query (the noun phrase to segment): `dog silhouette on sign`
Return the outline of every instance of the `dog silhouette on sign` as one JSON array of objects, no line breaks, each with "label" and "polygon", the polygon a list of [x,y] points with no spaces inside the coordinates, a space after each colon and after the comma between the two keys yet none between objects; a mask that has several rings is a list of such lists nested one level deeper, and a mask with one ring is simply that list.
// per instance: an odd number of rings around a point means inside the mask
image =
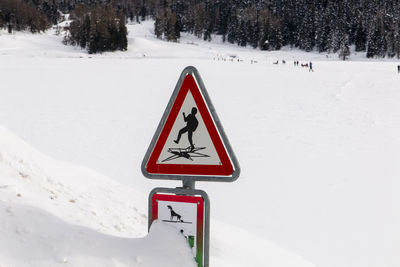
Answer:
[{"label": "dog silhouette on sign", "polygon": [[173,221],[173,218],[176,217],[176,221],[184,222],[183,221],[181,218],[181,215],[180,215],[174,211],[172,207],[169,205],[167,206],[170,211],[170,220]]}]

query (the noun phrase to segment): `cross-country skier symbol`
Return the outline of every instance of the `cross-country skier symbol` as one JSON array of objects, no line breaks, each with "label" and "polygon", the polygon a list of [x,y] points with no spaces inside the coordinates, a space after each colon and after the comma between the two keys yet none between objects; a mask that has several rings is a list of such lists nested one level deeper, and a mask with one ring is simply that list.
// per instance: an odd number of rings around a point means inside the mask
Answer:
[{"label": "cross-country skier symbol", "polygon": [[186,148],[168,148],[168,152],[172,154],[171,156],[161,161],[165,162],[181,158],[185,158],[192,161],[194,157],[210,157],[210,156],[197,151],[206,149],[206,147],[196,147],[193,143],[193,134],[197,128],[199,123],[196,117],[197,112],[197,108],[193,107],[190,114],[186,116],[184,111],[183,114],[183,118],[187,125],[181,129],[178,133],[177,139],[173,141],[178,145],[182,135],[182,134],[187,133],[188,139],[190,146]]},{"label": "cross-country skier symbol", "polygon": [[[188,222],[183,220],[181,215],[174,211],[174,210],[171,205],[167,205],[167,207],[170,211],[170,220],[161,220],[164,222],[181,223],[192,224],[192,222]],[[176,219],[173,218],[177,217],[176,218]]]}]

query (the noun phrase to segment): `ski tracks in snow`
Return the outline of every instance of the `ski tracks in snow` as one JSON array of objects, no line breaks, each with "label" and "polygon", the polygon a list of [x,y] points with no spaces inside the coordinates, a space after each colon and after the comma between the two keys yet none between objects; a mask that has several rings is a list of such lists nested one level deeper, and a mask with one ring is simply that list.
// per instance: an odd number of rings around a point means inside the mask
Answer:
[{"label": "ski tracks in snow", "polygon": [[348,113],[351,114],[356,115],[359,119],[361,116],[363,122],[372,126],[377,124],[374,116],[373,113],[366,109],[364,109],[356,105],[351,101],[346,100],[346,92],[350,91],[355,86],[354,83],[355,76],[351,74],[350,78],[347,79],[337,87],[336,91],[333,95],[333,99],[337,102],[341,103],[347,110],[348,108]]}]

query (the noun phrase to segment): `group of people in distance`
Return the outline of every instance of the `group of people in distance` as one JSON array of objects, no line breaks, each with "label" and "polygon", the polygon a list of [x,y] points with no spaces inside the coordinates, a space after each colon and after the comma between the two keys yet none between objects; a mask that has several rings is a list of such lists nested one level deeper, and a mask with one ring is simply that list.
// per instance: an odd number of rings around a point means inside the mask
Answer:
[{"label": "group of people in distance", "polygon": [[[313,65],[311,61],[308,63],[304,63],[306,64],[301,63],[301,67],[305,67],[309,68],[309,72],[314,72],[313,67]],[[299,66],[299,61],[294,61],[294,66]]]},{"label": "group of people in distance", "polygon": [[[305,67],[309,68],[309,72],[314,72],[313,67],[313,65],[311,61],[308,63],[304,63],[306,64],[301,63],[301,67]],[[294,61],[294,66],[299,66],[299,61]],[[397,65],[397,70],[400,75],[400,65]],[[274,64],[278,64],[278,61],[274,62],[272,63]],[[283,62],[285,62],[284,59]]]}]

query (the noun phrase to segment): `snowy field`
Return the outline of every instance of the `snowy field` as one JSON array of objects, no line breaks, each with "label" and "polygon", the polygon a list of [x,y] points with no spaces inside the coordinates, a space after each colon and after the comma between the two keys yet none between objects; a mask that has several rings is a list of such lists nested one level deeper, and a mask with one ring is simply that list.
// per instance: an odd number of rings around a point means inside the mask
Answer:
[{"label": "snowy field", "polygon": [[[37,173],[39,183],[43,179],[54,193],[57,188],[65,203],[60,207],[47,199],[39,201],[41,193],[32,189],[19,173],[21,167],[6,163],[14,160],[16,165],[22,157],[34,157],[28,148],[16,151],[16,157],[7,161],[2,151],[14,149],[9,142],[1,140],[12,134],[1,131],[0,164],[8,170],[1,172],[0,189],[0,219],[5,218],[9,206],[21,217],[34,207],[33,218],[47,218],[53,225],[79,236],[80,231],[69,224],[90,228],[83,230],[86,239],[105,240],[110,238],[93,232],[122,237],[136,237],[145,235],[146,200],[148,192],[155,186],[175,187],[178,183],[146,180],[141,174],[140,164],[181,72],[188,65],[194,65],[200,73],[242,168],[241,177],[234,183],[197,183],[197,188],[207,191],[211,199],[212,266],[312,266],[286,250],[298,255],[318,267],[400,267],[400,163],[400,75],[395,67],[400,63],[393,60],[363,60],[361,55],[353,55],[352,60],[344,62],[331,55],[293,51],[266,52],[215,42],[207,43],[185,35],[178,44],[156,40],[151,31],[151,22],[129,26],[129,51],[90,56],[82,49],[61,45],[61,37],[50,33],[40,35],[0,33],[0,124],[52,158],[87,167],[110,177],[113,181],[89,170],[47,160],[37,163],[40,168],[52,168],[57,181],[53,185],[46,177],[48,171]],[[105,266],[121,266],[145,263],[147,253],[124,255]],[[0,267],[15,266],[3,240],[12,240],[4,227],[0,232],[9,238],[0,239]],[[312,60],[315,71],[311,73],[305,68],[293,66],[293,59],[305,63]],[[54,247],[53,261],[64,263],[63,254]],[[100,188],[113,188],[110,197],[92,187],[98,183]],[[154,241],[168,231],[161,226],[154,231]],[[79,196],[79,208],[69,206],[74,196]],[[90,214],[92,209],[100,209],[100,216]],[[119,240],[112,240],[108,246],[115,242],[127,249]],[[44,240],[50,232],[33,240]],[[33,228],[42,229],[38,223],[28,226]],[[24,181],[15,184],[15,176]],[[179,235],[170,237],[179,242]],[[99,176],[108,182],[99,182]],[[106,245],[98,251],[107,251]]]}]

